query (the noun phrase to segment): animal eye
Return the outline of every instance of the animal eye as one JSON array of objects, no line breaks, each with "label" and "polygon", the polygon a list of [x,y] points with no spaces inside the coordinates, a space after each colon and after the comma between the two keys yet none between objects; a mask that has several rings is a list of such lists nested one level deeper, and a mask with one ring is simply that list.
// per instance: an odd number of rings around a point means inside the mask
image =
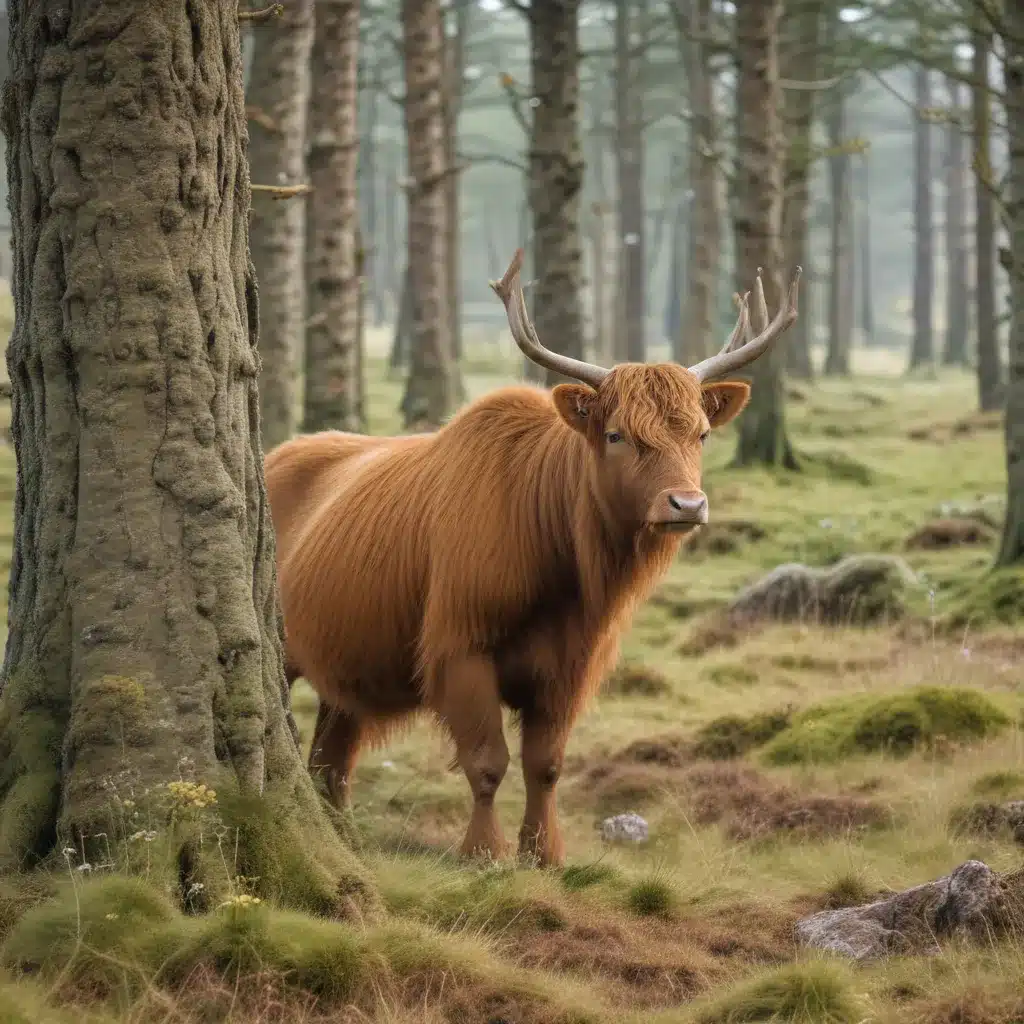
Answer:
[{"label": "animal eye", "polygon": [[618,432],[613,431],[606,434],[606,439],[608,443],[613,444],[620,442],[622,439],[622,435]]},{"label": "animal eye", "polygon": [[699,440],[702,446],[706,441],[710,435],[710,430],[701,433]]}]

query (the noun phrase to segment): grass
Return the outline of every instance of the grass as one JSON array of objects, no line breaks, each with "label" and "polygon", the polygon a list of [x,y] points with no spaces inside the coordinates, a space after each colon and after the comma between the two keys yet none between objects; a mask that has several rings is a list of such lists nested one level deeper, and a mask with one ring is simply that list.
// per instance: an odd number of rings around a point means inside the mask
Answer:
[{"label": "grass", "polygon": [[[794,948],[792,922],[810,910],[850,905],[942,875],[972,856],[1002,871],[1020,864],[1020,850],[1004,829],[979,832],[952,827],[963,807],[1024,797],[1019,623],[1024,576],[988,573],[997,531],[961,544],[906,545],[927,524],[957,514],[1002,517],[1005,476],[999,421],[973,416],[974,386],[968,375],[942,370],[933,381],[874,375],[803,386],[788,410],[794,440],[808,467],[801,475],[726,469],[735,438],[731,427],[706,447],[706,481],[714,521],[707,538],[682,555],[626,636],[619,669],[573,731],[558,799],[570,863],[560,873],[464,864],[454,854],[468,820],[465,780],[448,769],[451,752],[436,728],[424,721],[361,759],[354,785],[354,826],[388,913],[381,922],[338,921],[282,910],[274,901],[226,906],[188,917],[147,884],[101,875],[0,879],[0,1020],[91,1024],[162,1021],[574,1022],[911,1021],[1004,1023],[1020,1018],[1024,953],[1010,942],[857,968],[804,955]],[[826,568],[855,553],[899,554],[920,579],[902,620],[824,628],[805,622],[757,625],[707,638],[714,615],[743,587],[785,561]],[[399,388],[376,353],[367,364],[369,424],[376,433],[399,430]],[[518,358],[497,359],[471,337],[469,391],[474,396],[518,374]],[[596,826],[612,810],[637,810],[650,822],[648,843],[606,847]],[[0,560],[9,565],[14,469],[11,449],[0,447]],[[507,833],[515,835],[525,796],[514,763],[496,801]],[[270,894],[300,885],[285,860],[268,856],[242,873],[268,876]],[[317,703],[301,680],[292,699],[303,742],[309,744]]]}]

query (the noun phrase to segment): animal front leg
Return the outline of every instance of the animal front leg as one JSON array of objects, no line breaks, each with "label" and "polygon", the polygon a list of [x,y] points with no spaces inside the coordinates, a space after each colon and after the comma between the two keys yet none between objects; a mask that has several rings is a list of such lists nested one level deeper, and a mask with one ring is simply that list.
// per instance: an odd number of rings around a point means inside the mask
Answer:
[{"label": "animal front leg", "polygon": [[559,727],[547,717],[535,712],[524,718],[522,726],[522,763],[526,794],[526,807],[519,837],[519,854],[521,858],[535,860],[543,867],[563,865],[565,852],[557,815],[556,798],[556,784],[561,771],[568,731]]},{"label": "animal front leg", "polygon": [[338,810],[347,810],[351,805],[351,780],[358,754],[362,730],[359,720],[347,711],[330,706],[321,700],[310,751],[309,766],[311,775],[323,770],[330,800]]},{"label": "animal front leg", "polygon": [[492,659],[474,654],[448,664],[427,700],[449,729],[456,746],[456,760],[467,777],[473,796],[472,817],[460,851],[466,856],[481,855],[497,859],[505,854],[506,845],[494,804],[497,791],[506,773],[509,761],[509,753],[503,730],[497,674]]}]

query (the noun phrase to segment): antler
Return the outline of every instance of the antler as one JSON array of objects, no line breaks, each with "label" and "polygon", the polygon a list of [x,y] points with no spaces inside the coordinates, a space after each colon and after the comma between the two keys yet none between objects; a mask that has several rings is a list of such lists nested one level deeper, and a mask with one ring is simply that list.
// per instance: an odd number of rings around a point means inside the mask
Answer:
[{"label": "antler", "polygon": [[611,371],[603,367],[550,351],[542,345],[529,318],[519,274],[524,260],[523,248],[518,248],[501,281],[490,281],[489,285],[501,299],[505,307],[512,336],[520,349],[529,359],[540,366],[585,383],[596,389]]},{"label": "antler", "polygon": [[802,268],[797,267],[786,298],[773,320],[769,324],[767,304],[764,293],[761,268],[758,268],[755,292],[759,335],[753,337],[748,303],[749,292],[741,296],[733,295],[739,306],[738,319],[733,331],[720,352],[689,368],[702,382],[725,376],[752,362],[770,350],[781,335],[785,333],[798,317],[797,301],[798,289]]}]

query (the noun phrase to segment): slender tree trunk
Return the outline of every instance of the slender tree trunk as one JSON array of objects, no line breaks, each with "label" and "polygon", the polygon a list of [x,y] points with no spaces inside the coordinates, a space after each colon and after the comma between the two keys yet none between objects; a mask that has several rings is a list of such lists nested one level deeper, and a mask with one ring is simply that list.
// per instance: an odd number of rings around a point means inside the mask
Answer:
[{"label": "slender tree trunk", "polygon": [[909,364],[910,370],[934,365],[933,315],[934,259],[932,192],[931,128],[923,113],[931,106],[929,70],[923,66],[915,69],[914,172],[914,258],[913,281],[913,338]]},{"label": "slender tree trunk", "polygon": [[855,235],[859,256],[859,280],[861,305],[860,314],[860,325],[865,345],[872,343],[875,329],[875,321],[873,304],[871,222],[871,207],[870,203],[871,189],[871,168],[870,147],[861,154],[856,166],[857,170],[859,224]]},{"label": "slender tree trunk", "polygon": [[407,243],[413,311],[413,326],[410,368],[402,404],[406,429],[431,430],[441,426],[455,407],[457,393],[449,316],[447,237],[447,196],[444,110],[443,105],[443,22],[440,0],[401,0],[406,93],[404,105],[409,173]]},{"label": "slender tree trunk", "polygon": [[[297,418],[297,371],[304,319],[303,266],[305,212],[302,200],[281,201],[264,191],[254,194],[251,230],[253,260],[260,285],[264,312],[261,339],[261,370],[259,388],[264,446],[269,450],[292,436]],[[313,0],[297,0],[284,6],[282,15],[254,26],[253,68],[248,92],[250,141],[248,149],[253,182],[260,185],[279,186],[297,185],[303,182],[310,61],[313,36]]]},{"label": "slender tree trunk", "polygon": [[356,184],[358,135],[357,110],[357,83],[360,0],[316,0],[311,90],[308,125],[310,141],[308,163],[312,194],[307,201],[307,245],[305,266],[308,306],[305,339],[305,381],[303,430],[312,432],[329,429],[358,430],[361,426],[358,411],[358,328],[362,298],[356,248],[357,205]]},{"label": "slender tree trunk", "polygon": [[972,89],[972,115],[975,152],[973,161],[975,170],[975,280],[977,372],[980,407],[984,412],[999,408],[1003,400],[1003,373],[998,347],[995,270],[995,216],[991,159],[991,99],[989,89],[989,62],[992,50],[991,32],[983,16],[979,16],[972,34],[973,49],[972,76],[977,84]]},{"label": "slender tree trunk", "polygon": [[950,103],[953,116],[946,127],[946,196],[945,229],[947,283],[946,290],[946,328],[943,361],[946,365],[967,366],[968,304],[968,284],[966,212],[966,184],[965,143],[963,131],[961,89],[958,81],[949,78]]},{"label": "slender tree trunk", "polygon": [[[402,285],[398,297],[390,356],[390,368],[395,369],[408,365],[413,324],[413,298],[410,272],[407,265],[402,274]],[[405,399],[403,398],[403,413],[405,408]]]},{"label": "slender tree trunk", "polygon": [[403,285],[404,277],[398,225],[399,217],[396,161],[389,147],[386,169],[383,176],[384,196],[384,252],[378,266],[386,267],[386,286],[389,301],[390,315],[397,321],[402,300]]},{"label": "slender tree trunk", "polygon": [[829,146],[833,151],[829,161],[831,230],[831,242],[829,288],[829,337],[824,372],[830,376],[847,376],[850,372],[850,354],[852,346],[852,298],[855,285],[852,228],[851,159],[847,147],[846,97],[841,84],[833,92],[831,108],[828,115]]},{"label": "slender tree trunk", "polygon": [[[785,94],[786,163],[784,178],[783,229],[785,264],[792,267],[808,265],[808,243],[812,138],[817,92],[812,88],[793,88]],[[797,83],[813,84],[818,75],[825,22],[822,1],[812,0],[798,5],[784,20],[783,48],[780,56],[785,77]],[[786,340],[786,366],[795,378],[810,379],[813,375],[811,347],[810,319],[802,313],[791,329]]]},{"label": "slender tree trunk", "polygon": [[592,88],[589,133],[591,145],[590,159],[587,164],[587,172],[592,176],[595,201],[591,206],[590,231],[592,274],[593,336],[594,360],[603,366],[611,365],[615,360],[613,349],[614,319],[614,288],[609,286],[614,279],[609,271],[609,252],[607,222],[610,205],[606,168],[607,148],[604,119],[606,89],[598,76]]},{"label": "slender tree trunk", "polygon": [[[781,104],[777,42],[782,0],[737,0],[735,21],[737,62],[737,147],[744,157],[737,162],[734,174],[734,221],[737,291],[750,292],[761,267],[766,295],[771,309],[783,299],[781,219],[783,184],[783,152],[779,116]],[[739,440],[733,464],[740,466],[756,464],[798,468],[786,431],[783,380],[785,359],[784,344],[751,365],[752,393],[750,403],[739,420]]]},{"label": "slender tree trunk", "polygon": [[[365,130],[359,134],[357,141],[358,151],[359,177],[357,190],[362,201],[360,220],[365,226],[365,243],[367,258],[365,281],[373,311],[375,326],[382,326],[386,319],[383,288],[381,280],[381,267],[378,220],[380,183],[379,150],[377,140],[380,116],[379,111],[380,89],[370,87],[367,91],[367,110]],[[314,84],[310,115],[312,121],[317,92]],[[310,126],[311,148],[315,145],[315,134]]]},{"label": "slender tree trunk", "polygon": [[1007,3],[1004,8],[1006,61],[1005,68],[1007,122],[1009,126],[1009,182],[1010,238],[1009,259],[1011,320],[1009,342],[1009,369],[1006,393],[1005,433],[1007,474],[1007,504],[1004,528],[997,561],[1000,566],[1024,565],[1024,7],[1019,3]]},{"label": "slender tree trunk", "polygon": [[[368,892],[366,875],[338,836],[301,758],[284,675],[273,534],[263,477],[257,374],[258,297],[248,246],[250,195],[237,15],[233,4],[192,0],[187,17],[179,3],[67,0],[60,10],[35,4],[11,6],[11,71],[3,109],[14,246],[14,328],[7,354],[12,390],[12,435],[17,462],[8,638],[0,685],[0,871],[29,866],[69,845],[94,862],[113,857],[124,870],[144,870],[192,911],[218,905],[236,872],[259,877],[261,895],[325,913],[342,911],[350,893]],[[215,790],[217,800],[196,818],[179,819],[140,855],[115,840],[125,815],[116,798],[134,798],[141,820],[159,831],[174,797],[166,783],[180,779]],[[221,828],[235,838],[230,869],[210,837]],[[86,25],[118,27],[116,47],[107,32],[81,33]]]},{"label": "slender tree trunk", "polygon": [[[580,199],[584,172],[579,133],[579,63],[578,22],[579,0],[547,0],[542,4],[530,3],[531,93],[542,101],[533,107],[529,166],[535,287],[532,291],[533,321],[546,346],[579,359],[583,357],[584,339],[581,293],[582,261],[580,233]],[[549,385],[564,378],[548,371],[545,376]]]},{"label": "slender tree trunk", "polygon": [[685,260],[686,232],[685,199],[676,203],[676,207],[672,218],[668,280],[663,330],[670,343],[673,360],[685,365],[690,365],[683,350],[682,337],[682,319],[683,313],[682,286],[686,272]]},{"label": "slender tree trunk", "polygon": [[461,289],[461,174],[457,173],[459,124],[463,102],[465,67],[465,50],[471,0],[455,0],[453,7],[454,34],[446,38],[444,104],[447,207],[446,248],[448,260],[447,284],[448,290],[448,312],[454,360],[461,360],[463,348]]},{"label": "slender tree trunk", "polygon": [[645,264],[646,232],[644,202],[644,87],[642,79],[643,47],[639,40],[647,33],[647,0],[620,0],[616,7],[616,147],[620,260],[619,286],[622,303],[622,319],[618,327],[625,341],[627,361],[641,362],[645,359],[646,309],[646,283]]}]

